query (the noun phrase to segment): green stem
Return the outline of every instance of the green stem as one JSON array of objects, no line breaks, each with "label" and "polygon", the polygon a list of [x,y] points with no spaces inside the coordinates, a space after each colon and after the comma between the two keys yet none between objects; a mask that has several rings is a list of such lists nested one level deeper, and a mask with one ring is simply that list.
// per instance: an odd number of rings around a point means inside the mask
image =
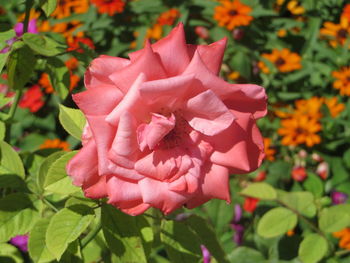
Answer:
[{"label": "green stem", "polygon": [[90,231],[88,235],[84,237],[81,241],[81,247],[82,249],[88,245],[90,241],[92,241],[99,232],[100,231],[102,227],[101,220],[102,219],[98,218],[97,222],[94,228]]},{"label": "green stem", "polygon": [[342,250],[335,252],[335,256],[339,257],[350,253],[350,250]]},{"label": "green stem", "polygon": [[53,210],[56,212],[60,211],[59,210],[45,198],[43,198],[42,201]]},{"label": "green stem", "polygon": [[11,127],[12,123],[11,123],[14,116],[16,112],[19,102],[20,99],[22,95],[22,91],[21,89],[17,91],[13,102],[11,106],[10,110],[5,119],[5,120],[7,123],[6,132],[6,136],[5,140],[10,143],[11,137]]},{"label": "green stem", "polygon": [[30,11],[34,3],[34,0],[26,0],[25,13],[25,17],[23,25],[23,33],[29,32],[28,31],[28,27],[30,16]]}]

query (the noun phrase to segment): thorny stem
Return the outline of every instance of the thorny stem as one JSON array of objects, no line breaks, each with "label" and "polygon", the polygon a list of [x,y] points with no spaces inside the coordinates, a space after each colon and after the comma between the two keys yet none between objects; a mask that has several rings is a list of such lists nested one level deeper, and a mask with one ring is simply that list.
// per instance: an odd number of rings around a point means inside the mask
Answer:
[{"label": "thorny stem", "polygon": [[97,222],[93,229],[81,240],[81,247],[82,249],[88,245],[90,241],[92,241],[102,228],[101,219],[102,218],[98,217]]},{"label": "thorny stem", "polygon": [[58,209],[45,198],[43,198],[42,201],[53,210],[56,212],[58,212]]}]

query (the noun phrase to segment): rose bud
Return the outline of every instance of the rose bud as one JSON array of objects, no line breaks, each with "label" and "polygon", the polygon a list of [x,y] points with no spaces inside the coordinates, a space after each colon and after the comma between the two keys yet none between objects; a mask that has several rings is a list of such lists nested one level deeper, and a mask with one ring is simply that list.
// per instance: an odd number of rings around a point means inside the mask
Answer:
[{"label": "rose bud", "polygon": [[196,26],[195,28],[195,32],[199,37],[203,39],[207,39],[209,37],[209,33],[207,29],[208,28],[206,28],[202,26]]},{"label": "rose bud", "polygon": [[304,181],[307,176],[307,173],[305,168],[301,166],[295,166],[292,170],[291,174],[293,179],[296,181],[300,182]]},{"label": "rose bud", "polygon": [[266,114],[266,96],[264,88],[253,84],[231,84],[218,77],[226,44],[226,38],[209,45],[191,45],[186,43],[183,25],[179,24],[164,38],[153,44],[147,40],[143,49],[129,54],[129,59],[114,57],[103,55],[93,60],[85,75],[86,91],[74,94],[73,99],[86,117],[89,128],[84,131],[82,149],[68,162],[67,173],[72,179],[74,185],[82,187],[86,198],[107,198],[109,203],[129,215],[139,215],[151,207],[159,209],[166,215],[183,206],[194,208],[214,198],[220,199],[230,202],[229,174],[239,174],[251,172],[259,167],[264,157],[264,146],[256,121]]},{"label": "rose bud", "polygon": [[244,31],[242,29],[238,28],[237,28],[232,31],[232,35],[235,40],[241,40],[244,36]]},{"label": "rose bud", "polygon": [[329,167],[328,163],[327,163],[323,161],[324,162],[319,163],[316,169],[316,173],[324,180],[326,180],[328,176],[329,172]]},{"label": "rose bud", "polygon": [[265,180],[266,178],[266,171],[259,171],[257,175],[253,180],[255,182],[260,182]]},{"label": "rose bud", "polygon": [[246,212],[253,213],[255,210],[259,201],[259,199],[248,197],[247,198],[246,197],[243,205],[243,208]]}]

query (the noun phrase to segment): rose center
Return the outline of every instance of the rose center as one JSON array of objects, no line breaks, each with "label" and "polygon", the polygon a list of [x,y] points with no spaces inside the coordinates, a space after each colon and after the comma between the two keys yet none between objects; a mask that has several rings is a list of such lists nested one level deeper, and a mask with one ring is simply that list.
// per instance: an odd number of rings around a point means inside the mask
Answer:
[{"label": "rose center", "polygon": [[347,30],[345,29],[340,29],[339,31],[338,29],[337,36],[339,38],[346,38],[347,36]]},{"label": "rose center", "polygon": [[281,58],[279,58],[275,61],[275,65],[278,66],[276,67],[284,65],[286,62],[283,58],[279,57]]},{"label": "rose center", "polygon": [[175,127],[166,135],[165,135],[160,143],[160,145],[163,149],[163,147],[167,149],[173,148],[178,146],[182,144],[183,139],[189,132],[189,126],[186,120],[183,118],[180,110],[177,110],[173,112],[176,120],[175,125]]}]

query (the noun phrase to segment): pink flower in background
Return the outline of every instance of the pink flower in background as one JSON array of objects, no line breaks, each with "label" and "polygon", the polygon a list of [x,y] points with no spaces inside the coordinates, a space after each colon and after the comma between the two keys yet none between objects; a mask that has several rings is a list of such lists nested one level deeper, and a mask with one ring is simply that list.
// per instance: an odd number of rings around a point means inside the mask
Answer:
[{"label": "pink flower in background", "polygon": [[201,248],[203,259],[203,263],[210,263],[211,261],[211,255],[208,249],[203,245],[200,246]]},{"label": "pink flower in background", "polygon": [[[16,37],[14,37],[6,41],[7,46],[1,50],[0,49],[0,53],[7,53],[10,49],[13,43],[17,41],[19,37],[20,37],[23,35],[24,29],[23,31],[24,24],[22,23],[18,23],[14,26],[14,30],[16,34]],[[37,34],[38,32],[36,25],[36,19],[31,19],[28,24],[28,32],[30,33]]]},{"label": "pink flower in background", "polygon": [[226,43],[226,38],[209,45],[186,45],[183,26],[179,24],[168,36],[153,44],[147,43],[143,49],[129,54],[130,59],[126,59],[102,55],[93,61],[85,75],[86,91],[73,95],[73,99],[86,116],[88,123],[83,135],[83,149],[67,164],[67,171],[75,185],[82,187],[86,196],[92,198],[108,197],[108,202],[128,214],[139,215],[151,207],[157,208],[167,214],[184,205],[189,208],[198,206],[213,198],[218,198],[230,202],[230,196],[228,179],[230,173],[246,173],[256,169],[264,158],[262,137],[256,125],[256,119],[263,117],[266,113],[266,96],[263,87],[251,84],[230,84],[218,77]]}]

